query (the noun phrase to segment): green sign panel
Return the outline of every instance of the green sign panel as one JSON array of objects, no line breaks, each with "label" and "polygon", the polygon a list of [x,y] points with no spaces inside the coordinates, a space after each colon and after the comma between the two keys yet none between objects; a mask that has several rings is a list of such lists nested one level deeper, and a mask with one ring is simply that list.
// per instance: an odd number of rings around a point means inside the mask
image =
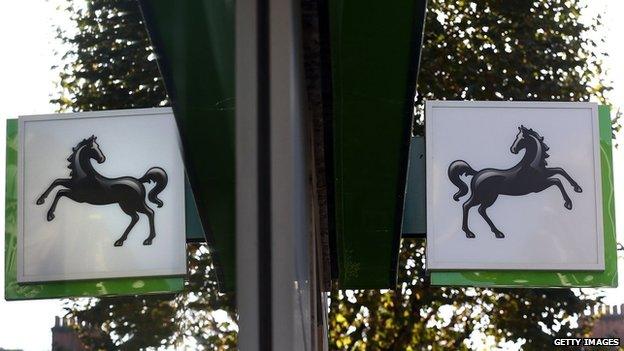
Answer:
[{"label": "green sign panel", "polygon": [[17,225],[18,221],[17,210],[17,171],[18,149],[18,124],[16,119],[7,120],[6,153],[5,231],[5,300],[43,299],[50,298],[120,295],[128,295],[162,293],[170,293],[180,291],[184,285],[184,278],[133,278],[60,282],[40,284],[17,284],[17,240],[18,230]]},{"label": "green sign panel", "polygon": [[490,287],[494,286],[503,287],[617,287],[617,264],[615,218],[615,207],[613,183],[612,150],[612,142],[610,112],[608,106],[599,106],[599,124],[602,186],[605,270],[601,271],[499,271],[491,270],[471,271],[431,272],[431,285],[471,286]]}]

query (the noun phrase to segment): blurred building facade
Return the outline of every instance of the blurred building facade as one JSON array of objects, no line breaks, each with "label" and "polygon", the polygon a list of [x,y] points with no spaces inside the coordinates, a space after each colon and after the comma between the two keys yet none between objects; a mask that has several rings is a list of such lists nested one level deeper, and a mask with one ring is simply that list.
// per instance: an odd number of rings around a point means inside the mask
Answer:
[{"label": "blurred building facade", "polygon": [[84,346],[80,341],[77,334],[72,326],[74,325],[75,321],[65,318],[55,317],[55,324],[52,329],[52,351],[83,351],[87,349]]},{"label": "blurred building facade", "polygon": [[591,336],[597,338],[611,338],[616,337],[622,340],[624,337],[624,304],[618,306],[598,305],[594,310],[594,315],[598,317],[593,326]]}]

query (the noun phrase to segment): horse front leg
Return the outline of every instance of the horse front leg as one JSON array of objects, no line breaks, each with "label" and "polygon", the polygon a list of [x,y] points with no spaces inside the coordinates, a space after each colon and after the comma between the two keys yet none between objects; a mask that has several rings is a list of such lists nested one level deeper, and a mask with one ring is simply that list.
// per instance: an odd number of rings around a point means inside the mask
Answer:
[{"label": "horse front leg", "polygon": [[60,179],[55,179],[42,195],[37,199],[36,204],[38,205],[42,205],[45,201],[45,200],[50,193],[55,187],[60,186],[69,187],[71,183],[71,179],[67,179],[59,178]]},{"label": "horse front leg", "polygon": [[545,184],[544,189],[554,185],[554,186],[558,187],[562,195],[565,202],[564,203],[564,207],[571,211],[572,207],[572,202],[560,180],[556,178],[548,178]]},{"label": "horse front leg", "polygon": [[571,185],[574,189],[575,192],[580,193],[582,192],[582,188],[579,186],[577,182],[573,180],[569,174],[563,169],[559,167],[554,167],[552,168],[547,168],[548,173],[548,177],[559,174],[560,175],[564,177]]},{"label": "horse front leg", "polygon": [[47,221],[51,221],[55,218],[54,214],[57,204],[61,197],[65,196],[71,199],[72,199],[72,195],[71,190],[65,189],[60,189],[56,194],[53,202],[47,214]]}]

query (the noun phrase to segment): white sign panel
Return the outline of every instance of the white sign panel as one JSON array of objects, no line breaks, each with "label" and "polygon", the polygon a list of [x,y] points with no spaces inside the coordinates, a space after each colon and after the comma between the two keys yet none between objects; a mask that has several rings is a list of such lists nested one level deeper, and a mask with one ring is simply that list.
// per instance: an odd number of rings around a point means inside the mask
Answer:
[{"label": "white sign panel", "polygon": [[159,108],[32,116],[19,117],[18,202],[18,282],[37,282],[90,279],[159,276],[178,276],[186,274],[184,201],[184,173],[179,136],[171,109]]},{"label": "white sign panel", "polygon": [[590,103],[500,102],[463,102],[429,101],[426,106],[427,208],[427,268],[434,270],[482,270],[604,270],[604,258],[600,158],[597,105]]}]

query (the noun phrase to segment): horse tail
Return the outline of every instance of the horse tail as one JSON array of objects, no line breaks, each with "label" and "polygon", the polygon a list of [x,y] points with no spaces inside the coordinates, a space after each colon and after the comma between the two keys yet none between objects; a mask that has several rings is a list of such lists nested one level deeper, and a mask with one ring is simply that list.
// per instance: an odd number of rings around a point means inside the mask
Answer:
[{"label": "horse tail", "polygon": [[157,167],[153,167],[148,170],[144,176],[138,180],[142,183],[151,182],[155,182],[156,184],[154,188],[152,188],[148,194],[149,201],[157,205],[158,209],[163,206],[163,201],[157,197],[160,192],[166,187],[168,180],[167,174],[163,168]]},{"label": "horse tail", "polygon": [[477,173],[468,163],[462,160],[456,160],[451,163],[448,169],[448,176],[452,183],[460,189],[453,195],[453,199],[458,202],[460,198],[468,193],[468,187],[466,183],[459,177],[462,175],[474,176]]}]

